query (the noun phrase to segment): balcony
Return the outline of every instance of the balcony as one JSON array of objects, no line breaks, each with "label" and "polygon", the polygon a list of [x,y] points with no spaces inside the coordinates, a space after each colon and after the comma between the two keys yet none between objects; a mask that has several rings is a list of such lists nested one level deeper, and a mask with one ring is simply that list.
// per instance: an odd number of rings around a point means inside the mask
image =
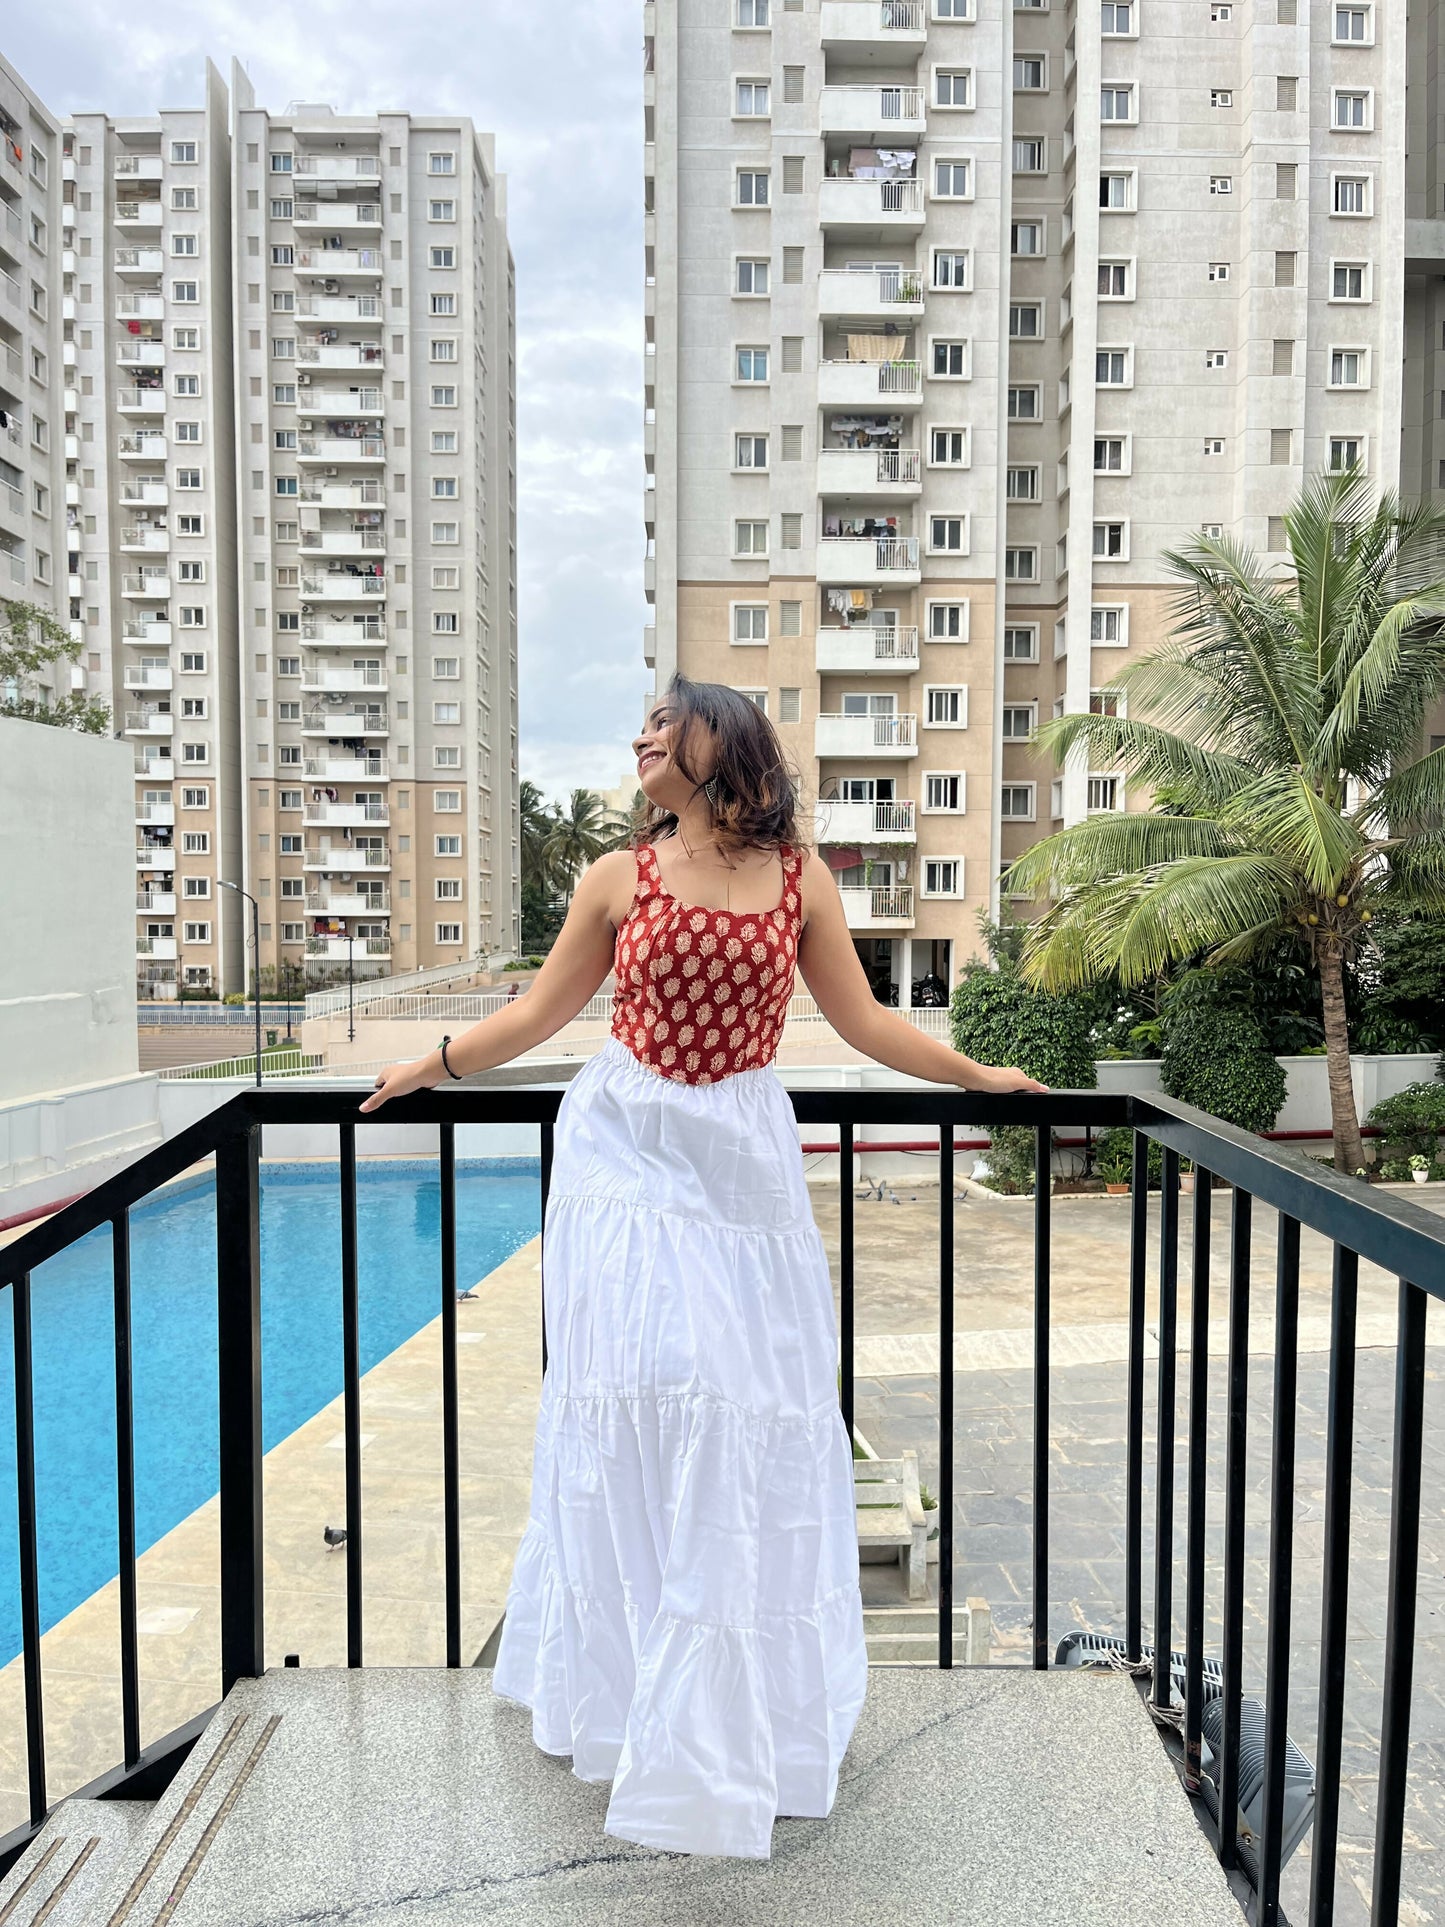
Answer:
[{"label": "balcony", "polygon": [[[117,436],[116,451],[121,460],[166,460],[168,447],[167,437],[163,432],[143,430]],[[165,481],[159,478],[142,483],[144,487],[166,489]],[[142,500],[147,498],[126,495],[124,490],[134,485],[125,483],[122,492],[122,500]],[[163,502],[168,498],[163,494],[159,499]]]},{"label": "balcony", "polygon": [[[141,801],[136,803],[134,818],[137,825],[149,825],[153,826],[174,825],[176,817],[176,808],[174,802]],[[146,771],[147,776],[152,772]]]},{"label": "balcony", "polygon": [[158,182],[163,179],[163,160],[159,153],[147,153],[129,154],[122,153],[115,156],[113,172],[114,178],[119,182],[137,179]]},{"label": "balcony", "polygon": [[300,463],[321,463],[340,467],[359,464],[382,464],[385,459],[385,443],[381,435],[315,435],[299,434],[296,452]]},{"label": "balcony", "polygon": [[134,758],[134,772],[137,779],[149,783],[174,782],[176,767],[169,744],[154,745],[143,744]]},{"label": "balcony", "polygon": [[128,645],[150,645],[158,647],[168,647],[172,639],[172,625],[167,621],[147,621],[135,618],[127,618],[122,624],[122,641]]},{"label": "balcony", "polygon": [[142,888],[136,892],[136,909],[138,914],[149,914],[159,916],[172,916],[176,913],[177,900],[174,890]]},{"label": "balcony", "polygon": [[345,963],[352,959],[389,957],[391,953],[391,940],[389,936],[355,937],[349,940],[343,936],[307,936],[304,952],[308,958],[317,958]]},{"label": "balcony", "polygon": [[816,806],[815,831],[817,843],[825,845],[859,845],[878,842],[916,842],[915,803],[913,799],[875,802],[850,802],[821,799]]},{"label": "balcony", "polygon": [[305,736],[317,736],[336,741],[344,741],[369,736],[389,735],[388,709],[386,703],[378,703],[347,707],[318,704],[307,711],[303,720],[301,733]]},{"label": "balcony", "polygon": [[369,803],[323,800],[304,804],[304,820],[307,826],[346,827],[386,827],[389,823],[389,804],[385,801]]},{"label": "balcony", "polygon": [[163,251],[159,247],[141,246],[117,248],[114,252],[114,264],[117,275],[124,277],[155,277],[163,274],[165,262]]},{"label": "balcony", "polygon": [[894,51],[902,55],[923,50],[927,28],[927,0],[824,0],[821,9],[821,39],[825,51],[871,54]]},{"label": "balcony", "polygon": [[161,478],[147,478],[123,482],[118,493],[120,501],[125,504],[160,507],[168,506],[168,484]]},{"label": "balcony", "polygon": [[299,634],[302,640],[317,646],[354,646],[363,642],[384,641],[386,636],[385,622],[379,615],[360,618],[340,618],[329,620],[322,618],[303,618]]},{"label": "balcony", "polygon": [[915,585],[921,580],[918,539],[914,536],[824,536],[816,546],[816,579],[823,584],[857,586],[887,584],[901,587]]},{"label": "balcony", "polygon": [[376,573],[363,573],[359,565],[348,568],[334,568],[323,574],[303,574],[300,578],[300,594],[308,600],[326,602],[346,602],[386,596],[386,579],[377,566]]},{"label": "balcony", "polygon": [[[818,276],[819,314],[825,317],[860,320],[891,319],[897,322],[924,314],[924,279],[921,271],[905,267],[901,269],[824,269]],[[833,183],[844,187],[853,183]]]},{"label": "balcony", "polygon": [[923,184],[917,180],[826,178],[820,183],[818,197],[819,225],[826,230],[857,229],[892,232],[921,230],[925,216]]},{"label": "balcony", "polygon": [[142,870],[173,871],[175,867],[175,850],[170,844],[147,843],[143,842],[136,849],[136,859],[138,868]]},{"label": "balcony", "polygon": [[165,414],[166,398],[163,383],[157,382],[119,389],[116,394],[116,404],[120,413],[127,415]]},{"label": "balcony", "polygon": [[124,596],[142,599],[168,599],[171,593],[171,578],[168,569],[153,569],[125,574],[121,577],[121,591]]},{"label": "balcony", "polygon": [[380,161],[377,155],[354,155],[331,152],[315,154],[295,154],[292,165],[293,177],[299,181],[353,185],[357,184],[376,185],[380,178]]},{"label": "balcony", "polygon": [[856,449],[825,447],[819,451],[817,462],[817,486],[820,494],[860,499],[913,497],[921,494],[921,454],[920,450],[880,447]]},{"label": "balcony", "polygon": [[851,930],[878,930],[912,927],[914,920],[913,886],[869,887],[839,886],[839,894],[843,904],[847,926]]},{"label": "balcony", "polygon": [[160,196],[146,198],[117,200],[115,207],[115,221],[117,225],[135,228],[160,227],[163,221],[163,210]]},{"label": "balcony", "polygon": [[884,626],[858,623],[819,627],[815,640],[815,666],[818,672],[912,674],[919,666],[919,637],[916,625]]},{"label": "balcony", "polygon": [[329,782],[362,782],[388,779],[389,771],[388,758],[382,753],[361,755],[332,752],[305,758],[303,772],[308,779],[318,779]]},{"label": "balcony", "polygon": [[116,364],[124,368],[133,367],[158,368],[165,366],[166,356],[165,342],[160,337],[148,338],[128,335],[116,344]]},{"label": "balcony", "polygon": [[383,506],[387,498],[381,478],[355,478],[350,480],[327,481],[307,480],[299,485],[298,500],[302,503],[327,508],[354,509],[369,505]]},{"label": "balcony", "polygon": [[380,202],[373,200],[346,203],[329,200],[303,200],[297,197],[294,202],[293,222],[296,228],[320,228],[343,234],[348,231],[381,229],[382,221]]},{"label": "balcony", "polygon": [[312,915],[345,916],[389,915],[391,907],[389,885],[377,882],[364,888],[350,889],[335,885],[308,892],[305,900],[307,913]]},{"label": "balcony", "polygon": [[350,388],[309,386],[303,390],[298,383],[298,408],[302,415],[321,415],[347,419],[380,416],[384,411],[384,398],[380,387],[354,387]]},{"label": "balcony", "polygon": [[383,665],[360,667],[339,667],[308,662],[303,666],[301,685],[303,692],[336,692],[353,693],[371,690],[384,691],[388,685],[387,671]]},{"label": "balcony", "polygon": [[902,139],[922,138],[926,128],[924,90],[916,85],[847,85],[822,87],[819,99],[819,134],[849,134],[868,144],[895,145]]},{"label": "balcony", "polygon": [[123,724],[125,734],[131,736],[170,737],[173,733],[174,716],[170,710],[147,707],[125,713]]},{"label": "balcony", "polygon": [[123,320],[130,318],[160,320],[164,318],[165,308],[163,295],[159,291],[151,293],[123,294],[116,297],[116,318]]},{"label": "balcony", "polygon": [[390,869],[390,847],[384,840],[379,839],[358,845],[305,844],[302,867],[307,871],[318,872],[344,880],[357,872],[373,873]]},{"label": "balcony", "polygon": [[383,528],[353,526],[329,526],[324,529],[300,529],[299,554],[303,558],[336,554],[385,554],[387,540]]},{"label": "balcony", "polygon": [[818,400],[823,407],[838,406],[874,410],[885,401],[891,410],[916,408],[922,404],[922,365],[912,358],[877,362],[844,360],[826,360],[820,363],[818,373]]},{"label": "balcony", "polygon": [[380,277],[384,272],[385,264],[381,250],[370,248],[311,248],[296,248],[294,266],[298,278],[326,280],[351,276]]},{"label": "balcony", "polygon": [[819,757],[908,758],[917,755],[917,716],[911,713],[844,714],[835,712],[818,714],[815,726],[815,754]]},{"label": "balcony", "polygon": [[138,934],[136,938],[136,957],[160,961],[175,961],[177,954],[177,940],[175,936],[151,936]]},{"label": "balcony", "polygon": [[127,689],[154,690],[171,690],[173,686],[173,673],[170,667],[144,666],[125,666],[123,673],[123,687]]},{"label": "balcony", "polygon": [[119,535],[119,546],[121,550],[132,553],[141,552],[164,553],[170,550],[170,537],[168,527],[141,524],[121,528]]},{"label": "balcony", "polygon": [[[379,370],[384,366],[385,355],[381,343],[347,342],[302,337],[298,341],[296,360],[306,369],[317,367],[341,370],[368,368]],[[366,318],[353,315],[333,317],[353,325]],[[309,381],[303,375],[298,381],[298,389],[309,387]],[[380,321],[382,312],[377,302],[375,318]],[[317,308],[335,304],[316,303]]]},{"label": "balcony", "polygon": [[4,564],[0,570],[0,574],[12,584],[23,586],[27,580],[27,569],[24,555],[12,549],[0,549],[0,564]]}]

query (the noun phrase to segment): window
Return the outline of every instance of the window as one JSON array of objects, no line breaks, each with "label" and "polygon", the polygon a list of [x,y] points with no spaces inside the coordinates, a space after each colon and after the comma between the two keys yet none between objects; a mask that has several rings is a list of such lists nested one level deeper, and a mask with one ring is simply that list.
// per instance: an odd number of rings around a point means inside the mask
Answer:
[{"label": "window", "polygon": [[432,430],[430,436],[430,452],[454,454],[458,452],[458,432],[454,430]]},{"label": "window", "polygon": [[967,726],[967,688],[961,685],[925,685],[925,725],[932,727],[963,728]]},{"label": "window", "polygon": [[1007,395],[1007,408],[1008,420],[1016,422],[1036,422],[1041,420],[1041,391],[1037,384],[1009,388]]},{"label": "window", "polygon": [[1123,689],[1106,688],[1090,690],[1089,713],[1114,718],[1123,717],[1126,713],[1126,701]]},{"label": "window", "polygon": [[206,626],[207,616],[204,606],[188,605],[180,605],[178,612],[178,626],[185,629],[200,629]]},{"label": "window", "polygon": [[442,635],[456,635],[460,633],[460,617],[457,611],[433,611],[432,624],[432,633]]},{"label": "window", "polygon": [[438,724],[457,724],[461,721],[460,703],[453,701],[434,701],[433,706],[433,723]]},{"label": "window", "polygon": [[203,742],[182,742],[182,762],[186,764],[199,765],[209,763],[209,743]]},{"label": "window", "polygon": [[1095,437],[1093,444],[1093,467],[1096,474],[1127,474],[1129,470],[1129,453],[1127,437]]},{"label": "window", "polygon": [[451,222],[455,220],[455,202],[451,199],[430,199],[428,203],[428,219],[432,222]]},{"label": "window", "polygon": [[1223,349],[1210,349],[1205,352],[1205,369],[1222,369],[1228,366],[1228,351]]},{"label": "window", "polygon": [[734,604],[732,640],[736,643],[753,643],[766,642],[768,637],[768,610],[766,604]]},{"label": "window", "polygon": [[1102,172],[1099,177],[1099,205],[1101,209],[1111,211],[1133,211],[1135,205],[1134,190],[1135,177],[1133,170],[1125,171]]},{"label": "window", "polygon": [[765,207],[769,205],[770,174],[768,170],[739,170],[736,175],[735,192],[735,205],[741,207]]},{"label": "window", "polygon": [[428,174],[433,175],[454,175],[456,171],[456,155],[450,151],[435,151],[428,154]]},{"label": "window", "polygon": [[969,552],[967,516],[931,516],[929,520],[929,547],[931,552],[965,554]]},{"label": "window", "polygon": [[174,302],[182,304],[196,304],[199,299],[199,288],[197,282],[190,280],[176,280],[171,282],[171,297]]},{"label": "window", "polygon": [[444,857],[448,856],[457,857],[461,856],[461,836],[456,833],[434,833],[434,854]]},{"label": "window", "polygon": [[296,497],[299,492],[299,485],[298,478],[294,476],[280,476],[275,479],[275,493],[277,497]]},{"label": "window", "polygon": [[170,161],[176,164],[188,164],[195,163],[197,159],[197,143],[193,140],[172,140],[170,144]]},{"label": "window", "polygon": [[1335,348],[1330,351],[1329,386],[1340,388],[1363,388],[1368,386],[1367,351],[1363,349]]},{"label": "window", "polygon": [[1337,215],[1364,216],[1370,214],[1370,177],[1335,175],[1333,179],[1332,211]]},{"label": "window", "polygon": [[1132,348],[1099,348],[1095,355],[1097,386],[1132,386]]},{"label": "window", "polygon": [[1040,469],[1036,466],[1009,466],[1006,471],[1006,497],[1008,501],[1021,503],[1036,502],[1040,499]]},{"label": "window", "polygon": [[177,533],[181,535],[200,536],[204,534],[204,516],[197,513],[181,513],[176,516]]},{"label": "window", "polygon": [[969,432],[967,428],[949,428],[935,427],[930,430],[930,465],[967,467],[969,463]]},{"label": "window", "polygon": [[294,205],[292,198],[272,198],[269,203],[270,217],[274,220],[289,220],[293,219]]},{"label": "window", "polygon": [[270,249],[270,261],[273,266],[283,266],[288,267],[294,265],[294,247],[288,243],[284,245],[273,245]]},{"label": "window", "polygon": [[209,808],[209,787],[183,787],[182,796],[182,807],[187,809],[196,808]]},{"label": "window", "polygon": [[931,342],[931,374],[933,378],[948,379],[967,379],[969,375],[968,356],[968,345],[965,339],[935,338]]},{"label": "window", "polygon": [[967,199],[971,197],[971,163],[966,160],[939,159],[935,161],[934,180],[934,198],[955,199]]},{"label": "window", "polygon": [[173,381],[173,393],[179,398],[198,398],[201,392],[199,376],[194,374],[177,374]]},{"label": "window", "polygon": [[1337,131],[1369,131],[1372,127],[1372,90],[1333,89],[1331,124]]},{"label": "window", "polygon": [[180,667],[183,673],[205,673],[207,658],[204,651],[183,651],[180,658]]},{"label": "window", "polygon": [[1223,0],[1216,0],[1216,4],[1212,5],[1210,11],[1210,22],[1217,24],[1229,22],[1232,18],[1232,4],[1228,4]]},{"label": "window", "polygon": [[1297,180],[1297,166],[1293,163],[1277,163],[1275,173],[1275,199],[1291,201],[1296,198]]},{"label": "window", "polygon": [[735,84],[734,117],[767,117],[770,112],[770,87],[768,82],[760,80],[738,80]]},{"label": "window", "polygon": [[282,313],[292,313],[295,308],[295,296],[293,291],[274,291],[271,296],[271,308],[273,312]]},{"label": "window", "polygon": [[193,233],[176,233],[171,236],[171,246],[170,251],[173,257],[186,258],[196,258],[199,253],[199,237]]},{"label": "window", "polygon": [[462,927],[459,923],[449,922],[439,922],[435,925],[437,945],[459,945],[462,941]]},{"label": "window", "polygon": [[459,569],[457,565],[433,564],[431,572],[431,586],[436,589],[457,589],[459,585]]},{"label": "window", "polygon": [[1045,56],[1032,54],[1016,54],[1013,58],[1013,90],[1025,92],[1045,91],[1047,87],[1047,67]]},{"label": "window", "polygon": [[1203,444],[1203,453],[1206,458],[1223,454],[1225,447],[1224,437],[1207,437]]},{"label": "window", "polygon": [[1035,784],[1010,784],[1002,786],[1000,793],[1000,815],[1004,820],[1023,821],[1033,821],[1035,817]]},{"label": "window", "polygon": [[739,258],[736,263],[735,293],[742,296],[765,296],[769,294],[770,263],[767,259]]},{"label": "window", "polygon": [[193,186],[184,186],[171,188],[170,204],[173,211],[198,211],[198,198],[197,189]]},{"label": "window", "polygon": [[1123,300],[1132,298],[1132,261],[1120,260],[1100,260],[1097,265],[1097,293],[1100,300]]},{"label": "window", "polygon": [[174,485],[179,490],[200,490],[203,486],[202,470],[196,468],[179,468],[174,473]]},{"label": "window", "polygon": [[271,339],[271,354],[273,358],[284,359],[295,359],[296,343],[295,338],[280,337]]},{"label": "window", "polygon": [[1211,262],[1208,266],[1208,280],[1213,283],[1222,283],[1230,280],[1230,264],[1226,262]]},{"label": "window", "polygon": [[456,338],[432,338],[429,342],[429,358],[434,363],[456,362],[458,358]]},{"label": "window", "polygon": [[971,69],[934,69],[934,105],[939,108],[950,109],[966,109],[972,106]]},{"label": "window", "polygon": [[973,16],[973,0],[934,0],[933,17],[940,20],[971,20]]},{"label": "window", "polygon": [[454,521],[434,521],[431,525],[431,540],[433,544],[450,545],[459,542],[459,524]]},{"label": "window", "polygon": [[929,602],[927,612],[926,631],[929,641],[960,642],[968,640],[968,614],[969,606],[967,602]]},{"label": "window", "polygon": [[1100,101],[1100,118],[1102,122],[1131,123],[1135,121],[1135,90],[1132,83],[1124,84],[1105,83],[1101,86]]},{"label": "window", "polygon": [[1290,76],[1276,76],[1276,112],[1297,112],[1298,88],[1298,78]]},{"label": "window", "polygon": [[452,269],[456,266],[455,248],[451,245],[430,246],[429,253],[430,267],[435,270]]},{"label": "window", "polygon": [[736,7],[735,24],[740,28],[767,28],[770,24],[770,10],[771,0],[735,0]]},{"label": "window", "polygon": [[1093,605],[1090,612],[1090,640],[1092,644],[1102,646],[1124,646],[1127,642],[1127,605]]},{"label": "window", "polygon": [[1034,662],[1038,661],[1038,631],[1036,625],[1014,625],[1005,628],[1003,653],[1005,661]]},{"label": "window", "polygon": [[762,713],[767,714],[767,690],[759,688],[739,688],[737,692],[753,703]]},{"label": "window", "polygon": [[963,772],[924,772],[922,807],[923,813],[963,813],[965,806],[965,778]]},{"label": "window", "polygon": [[430,391],[430,402],[432,407],[457,407],[457,389],[451,385],[433,385]]},{"label": "window", "polygon": [[1101,9],[1101,33],[1103,37],[1133,37],[1133,2],[1122,5],[1115,0],[1104,0]]},{"label": "window", "polygon": [[1027,135],[1014,137],[1012,144],[1012,171],[1019,174],[1042,174],[1046,172],[1046,139],[1041,136]]},{"label": "window", "polygon": [[1331,300],[1361,302],[1369,300],[1369,263],[1334,261],[1332,265],[1331,288]]},{"label": "window", "polygon": [[926,897],[935,896],[958,896],[962,894],[963,858],[926,858],[924,864],[922,895]]},{"label": "window", "polygon": [[1128,560],[1128,523],[1123,521],[1100,521],[1093,524],[1092,554],[1096,560]]},{"label": "window", "polygon": [[1042,221],[1013,221],[1010,226],[1010,251],[1013,256],[1041,256],[1044,252],[1044,225]]},{"label": "window", "polygon": [[1368,7],[1350,7],[1336,6],[1334,13],[1333,40],[1336,45],[1362,45],[1371,44],[1373,40],[1372,21],[1372,9]]},{"label": "window", "polygon": [[734,439],[734,469],[766,469],[768,465],[768,437],[764,435],[737,434]]},{"label": "window", "polygon": [[433,760],[434,767],[440,769],[456,769],[460,767],[461,759],[460,746],[439,745],[434,747]]},{"label": "window", "polygon": [[740,383],[766,383],[768,379],[769,349],[764,346],[744,346],[736,349],[734,381]]},{"label": "window", "polygon": [[1003,736],[1006,741],[1026,741],[1032,736],[1036,723],[1037,711],[1035,703],[1021,704],[1005,704],[1003,711]]},{"label": "window", "polygon": [[1329,446],[1328,467],[1331,472],[1338,472],[1357,466],[1364,467],[1365,444],[1364,439],[1358,436],[1330,437]]},{"label": "window", "polygon": [[1230,108],[1233,104],[1232,89],[1224,88],[1215,88],[1210,91],[1210,106],[1216,108]]},{"label": "window", "polygon": [[1232,176],[1224,175],[1211,175],[1210,180],[1209,191],[1211,195],[1218,196],[1232,195],[1233,189],[1233,183]]},{"label": "window", "polygon": [[768,524],[766,520],[737,520],[734,527],[734,554],[739,556],[766,555],[768,551]]},{"label": "window", "polygon": [[1038,550],[1036,546],[1022,547],[1009,547],[1005,549],[1005,580],[1015,582],[1032,582],[1038,580]]},{"label": "window", "polygon": [[439,789],[433,792],[433,808],[435,813],[456,813],[461,811],[461,792],[456,790]]},{"label": "window", "polygon": [[454,316],[457,312],[456,297],[454,293],[446,292],[435,292],[430,295],[429,311],[432,316],[443,317]]},{"label": "window", "polygon": [[932,286],[937,289],[950,289],[967,290],[970,285],[970,255],[968,251],[934,249],[933,254]]},{"label": "window", "polygon": [[1121,806],[1121,779],[1116,775],[1098,775],[1090,774],[1087,779],[1087,794],[1086,807],[1089,814],[1117,811]]},{"label": "window", "polygon": [[181,583],[200,583],[206,580],[207,563],[203,560],[180,560],[177,564],[177,578]]},{"label": "window", "polygon": [[1009,337],[1015,339],[1040,339],[1043,332],[1040,306],[1035,303],[1010,304],[1009,313]]}]

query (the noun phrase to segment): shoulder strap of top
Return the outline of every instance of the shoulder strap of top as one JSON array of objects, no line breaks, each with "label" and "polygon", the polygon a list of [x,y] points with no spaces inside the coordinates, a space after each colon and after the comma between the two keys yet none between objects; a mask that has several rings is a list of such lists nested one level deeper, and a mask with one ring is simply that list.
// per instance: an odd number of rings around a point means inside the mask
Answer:
[{"label": "shoulder strap of top", "polygon": [[657,868],[654,848],[650,842],[637,847],[634,853],[637,867],[637,881],[635,900],[640,902],[657,893],[661,887],[660,876]]}]

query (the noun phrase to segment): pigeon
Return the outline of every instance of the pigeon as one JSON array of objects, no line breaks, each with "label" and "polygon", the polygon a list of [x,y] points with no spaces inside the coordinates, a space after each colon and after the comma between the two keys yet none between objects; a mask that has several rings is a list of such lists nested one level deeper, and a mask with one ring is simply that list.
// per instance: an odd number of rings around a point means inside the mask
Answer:
[{"label": "pigeon", "polygon": [[475,1289],[469,1289],[457,1294],[457,1302],[475,1301],[477,1295]]},{"label": "pigeon", "polygon": [[324,1529],[324,1537],[326,1545],[333,1551],[344,1545],[347,1539],[347,1529],[326,1525]]}]

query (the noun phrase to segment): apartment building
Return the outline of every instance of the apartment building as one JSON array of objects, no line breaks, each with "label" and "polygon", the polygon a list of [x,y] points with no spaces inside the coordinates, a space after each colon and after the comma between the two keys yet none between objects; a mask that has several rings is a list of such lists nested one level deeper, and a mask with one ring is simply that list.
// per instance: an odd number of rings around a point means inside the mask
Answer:
[{"label": "apartment building", "polygon": [[[68,620],[64,412],[66,373],[63,363],[60,283],[62,167],[59,124],[10,66],[0,58],[0,596],[26,600]],[[57,694],[70,688],[62,667]]]},{"label": "apartment building", "polygon": [[[1413,335],[1412,410],[1424,420],[1445,383],[1445,310],[1437,310],[1442,207],[1431,151],[1406,223],[1405,114],[1406,18],[1373,4],[1302,8],[1296,0],[1116,0],[1010,6],[989,0],[650,0],[645,15],[648,653],[660,684],[675,669],[753,693],[780,725],[878,995],[908,1001],[911,984],[932,973],[947,985],[978,947],[978,912],[997,913],[1000,870],[1035,838],[1096,811],[1147,806],[1111,769],[1054,768],[1028,742],[1040,716],[1118,706],[1118,669],[1171,627],[1166,552],[1208,527],[1278,556],[1283,512],[1308,475],[1359,461],[1383,488],[1401,483],[1402,361]],[[1445,485],[1441,427],[1406,432],[1407,493]],[[1407,332],[1407,231],[1420,284]]]},{"label": "apartment building", "polygon": [[0,290],[5,382],[49,363],[57,381],[53,412],[17,391],[0,446],[55,447],[48,501],[70,516],[52,543],[8,489],[0,503],[0,535],[17,582],[61,559],[60,601],[87,646],[79,675],[109,698],[136,762],[137,965],[141,995],[169,996],[177,983],[229,993],[252,982],[255,924],[263,983],[279,989],[421,967],[513,947],[519,939],[515,455],[515,297],[504,204],[491,141],[462,119],[392,114],[352,118],[306,103],[275,116],[258,106],[239,67],[227,82],[208,62],[202,106],[133,120],[83,113],[52,133],[58,151],[47,188],[45,148],[21,136],[30,96],[0,84],[0,109],[16,121],[17,177],[0,161],[6,239],[26,235],[19,190],[54,197],[48,232],[65,235],[32,304]]}]

